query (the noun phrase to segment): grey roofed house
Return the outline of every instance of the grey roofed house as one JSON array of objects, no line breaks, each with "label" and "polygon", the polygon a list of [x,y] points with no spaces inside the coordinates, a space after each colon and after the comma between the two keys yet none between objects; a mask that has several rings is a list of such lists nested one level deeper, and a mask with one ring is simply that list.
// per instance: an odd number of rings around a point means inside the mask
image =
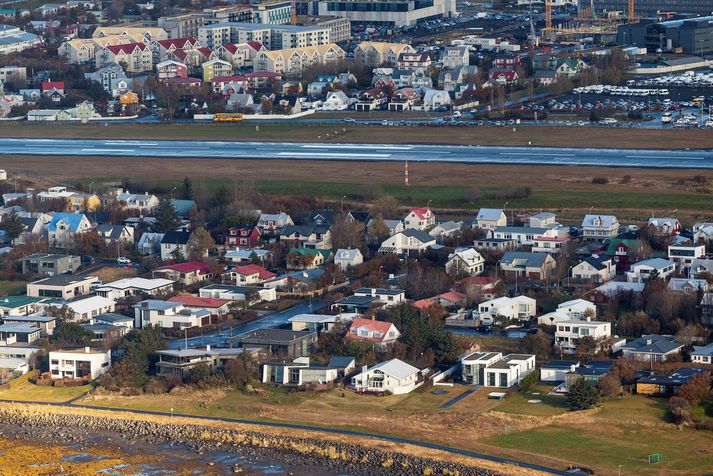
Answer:
[{"label": "grey roofed house", "polygon": [[675,352],[680,351],[684,346],[675,341],[674,336],[666,335],[648,334],[625,344],[621,348],[625,355],[630,353],[645,354],[657,354],[664,355]]},{"label": "grey roofed house", "polygon": [[476,216],[475,220],[477,221],[481,220],[488,221],[496,221],[500,219],[504,211],[501,209],[481,208]]},{"label": "grey roofed house", "polygon": [[399,380],[402,380],[420,371],[419,369],[409,364],[398,359],[394,359],[379,363],[369,368],[369,370],[379,370],[385,374]]},{"label": "grey roofed house", "polygon": [[115,313],[104,313],[93,317],[94,321],[103,323],[108,324],[115,325],[128,322],[133,324],[134,320],[134,317],[130,317]]},{"label": "grey roofed house", "polygon": [[535,253],[525,252],[507,251],[500,260],[501,264],[510,264],[514,261],[519,260],[526,260],[527,262],[526,267],[541,267],[545,262],[549,255],[546,253]]},{"label": "grey roofed house", "polygon": [[354,367],[355,363],[355,357],[347,357],[335,356],[331,357],[327,365],[327,367],[331,368],[346,369]]},{"label": "grey roofed house", "polygon": [[434,238],[430,235],[427,232],[411,228],[408,228],[401,232],[401,233],[406,236],[410,238],[414,238],[422,243],[426,243],[434,241]]},{"label": "grey roofed house", "polygon": [[317,343],[318,335],[316,332],[308,331],[295,331],[283,329],[261,329],[245,333],[233,338],[234,341],[240,344],[245,348],[256,347],[263,347],[269,352],[275,354],[285,354],[291,358],[307,356],[311,353]]},{"label": "grey roofed house", "polygon": [[97,232],[104,238],[112,241],[116,241],[120,240],[124,231],[125,226],[121,225],[103,224],[97,227]]},{"label": "grey roofed house", "polygon": [[142,235],[138,242],[137,246],[139,253],[144,254],[158,254],[160,251],[160,245],[162,240],[164,236],[164,233],[155,233],[147,232],[142,234]]},{"label": "grey roofed house", "polygon": [[609,215],[587,214],[584,218],[582,224],[583,227],[601,227],[608,228],[612,226],[617,223],[617,219],[614,215]]}]

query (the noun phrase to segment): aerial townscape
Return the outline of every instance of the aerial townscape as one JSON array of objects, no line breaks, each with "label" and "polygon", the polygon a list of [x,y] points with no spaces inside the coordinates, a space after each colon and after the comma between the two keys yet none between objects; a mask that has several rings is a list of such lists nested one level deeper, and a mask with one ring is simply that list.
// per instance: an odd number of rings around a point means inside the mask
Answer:
[{"label": "aerial townscape", "polygon": [[0,1],[0,475],[97,475],[217,474],[490,476],[573,475],[701,475],[713,472],[713,5],[709,0],[196,0],[73,0],[51,4],[33,0]]}]

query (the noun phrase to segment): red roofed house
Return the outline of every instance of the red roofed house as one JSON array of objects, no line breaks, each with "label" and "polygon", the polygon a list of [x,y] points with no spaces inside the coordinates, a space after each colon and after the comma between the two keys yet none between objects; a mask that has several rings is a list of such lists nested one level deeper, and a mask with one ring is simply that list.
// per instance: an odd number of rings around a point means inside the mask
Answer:
[{"label": "red roofed house", "polygon": [[258,228],[253,226],[241,226],[239,227],[230,227],[225,237],[224,245],[229,246],[247,247],[251,248],[256,246],[260,239],[261,234]]},{"label": "red roofed house", "polygon": [[411,305],[414,308],[421,311],[427,309],[432,306],[436,304],[433,300],[432,300],[428,298],[412,302]]},{"label": "red roofed house", "polygon": [[435,216],[429,208],[413,208],[404,219],[404,228],[409,229],[425,230],[435,226]]},{"label": "red roofed house", "polygon": [[165,265],[158,268],[153,271],[153,278],[163,278],[172,280],[188,286],[208,280],[213,278],[210,268],[204,263],[197,261],[190,261],[188,262]]},{"label": "red roofed house", "polygon": [[63,81],[44,81],[41,86],[43,95],[51,99],[52,103],[53,102],[59,103],[65,96],[65,92],[64,90],[65,86]]},{"label": "red roofed house", "polygon": [[123,67],[126,72],[134,73],[151,71],[153,68],[153,55],[150,47],[144,43],[131,43],[119,45],[105,45],[96,56],[96,69],[101,68],[109,64],[114,63],[118,64]]},{"label": "red roofed house", "polygon": [[249,87],[253,89],[258,89],[263,88],[269,86],[271,81],[282,81],[282,74],[277,72],[263,71],[256,71],[258,72],[246,73],[245,76],[249,83]]},{"label": "red roofed house", "polygon": [[216,53],[220,59],[230,62],[234,67],[241,67],[250,66],[259,52],[265,50],[265,48],[260,42],[249,42],[236,44],[230,43],[223,45],[216,49]]},{"label": "red roofed house", "polygon": [[244,91],[248,86],[248,79],[244,76],[240,76],[232,75],[230,76],[214,76],[210,81],[213,88],[213,92],[218,93],[222,93],[227,95]]},{"label": "red roofed house", "polygon": [[455,291],[450,291],[439,295],[432,299],[439,304],[444,307],[458,307],[466,305],[467,296],[465,294]]},{"label": "red roofed house", "polygon": [[158,58],[163,59],[169,54],[173,53],[177,50],[189,51],[201,47],[200,43],[196,38],[190,37],[178,38],[157,41],[153,45]]},{"label": "red roofed house", "polygon": [[186,309],[206,309],[213,315],[221,316],[227,314],[229,311],[229,305],[232,301],[223,299],[191,296],[175,296],[168,299],[168,302],[173,302],[182,303]]},{"label": "red roofed house", "polygon": [[455,286],[458,290],[466,294],[478,297],[478,301],[481,299],[494,299],[496,292],[496,287],[501,281],[500,279],[483,276],[473,276],[464,279],[457,282]]},{"label": "red roofed house", "polygon": [[269,280],[278,276],[263,267],[255,264],[247,265],[236,267],[223,274],[223,281],[229,280],[232,283],[241,285],[258,284]]},{"label": "red roofed house", "polygon": [[518,74],[514,71],[502,70],[496,70],[490,73],[490,82],[495,83],[501,85],[511,85],[517,82],[519,78]]},{"label": "red roofed house", "polygon": [[166,60],[156,65],[156,71],[159,81],[175,78],[187,78],[188,69],[186,65],[180,62],[172,60]]},{"label": "red roofed house", "polygon": [[351,339],[365,341],[373,342],[380,346],[385,346],[397,341],[401,334],[393,323],[358,317],[354,319],[346,336]]}]

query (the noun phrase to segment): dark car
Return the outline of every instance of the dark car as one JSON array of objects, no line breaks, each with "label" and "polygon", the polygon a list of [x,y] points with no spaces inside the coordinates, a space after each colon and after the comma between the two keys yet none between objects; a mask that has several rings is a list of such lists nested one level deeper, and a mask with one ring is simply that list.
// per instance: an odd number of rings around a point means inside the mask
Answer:
[{"label": "dark car", "polygon": [[93,256],[88,255],[84,255],[82,256],[81,257],[81,263],[86,264],[90,264],[94,263],[95,259]]}]

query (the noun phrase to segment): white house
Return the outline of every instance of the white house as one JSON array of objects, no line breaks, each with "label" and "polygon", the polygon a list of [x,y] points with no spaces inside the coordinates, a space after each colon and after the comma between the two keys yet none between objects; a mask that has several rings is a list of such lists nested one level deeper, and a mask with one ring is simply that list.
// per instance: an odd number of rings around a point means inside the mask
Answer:
[{"label": "white house", "polygon": [[92,226],[90,222],[84,214],[78,213],[55,212],[48,226],[48,242],[50,246],[60,248],[65,248],[71,245],[75,237],[79,234],[91,230]]},{"label": "white house", "polygon": [[123,207],[129,210],[133,210],[141,212],[150,212],[158,206],[160,202],[156,196],[152,194],[135,194],[127,192],[124,192],[117,195],[117,200],[122,203]]},{"label": "white house", "polygon": [[58,350],[49,352],[50,372],[52,379],[83,379],[94,380],[109,370],[111,366],[111,350],[106,351],[94,350],[88,347],[82,349],[72,350]]},{"label": "white house", "polygon": [[693,363],[708,364],[713,364],[713,343],[703,346],[693,346],[693,350],[690,354],[691,360]]},{"label": "white house", "polygon": [[447,273],[452,275],[465,274],[472,276],[478,275],[482,273],[484,269],[485,261],[481,254],[473,248],[458,248],[448,256],[448,260],[445,266]]},{"label": "white house", "polygon": [[160,256],[163,261],[169,261],[178,258],[188,258],[188,244],[190,237],[190,233],[185,231],[171,231],[166,233],[165,233],[161,241],[160,250]]},{"label": "white house", "polygon": [[643,283],[655,275],[662,279],[666,279],[670,275],[674,273],[676,269],[675,263],[671,261],[661,258],[654,258],[640,261],[631,265],[630,270],[626,273],[627,281],[637,283]]},{"label": "white house", "polygon": [[420,370],[413,366],[398,359],[393,359],[362,370],[363,371],[352,377],[352,385],[357,392],[370,392],[381,393],[388,392],[395,395],[405,394],[410,392],[422,384],[419,381]]},{"label": "white house", "polygon": [[394,324],[390,322],[376,320],[357,317],[352,322],[346,335],[348,339],[372,342],[383,348],[396,341],[400,338],[401,334]]},{"label": "white house", "polygon": [[575,319],[577,320],[564,320],[557,322],[555,334],[555,344],[561,347],[564,353],[575,353],[579,341],[582,337],[589,336],[596,340],[602,338],[611,337],[611,323],[602,321],[592,321]]},{"label": "white house", "polygon": [[527,296],[519,296],[512,298],[504,296],[489,300],[479,304],[477,309],[478,317],[483,325],[492,325],[499,316],[510,320],[526,320],[536,315],[536,300]]},{"label": "white house", "polygon": [[134,296],[150,295],[155,296],[164,293],[170,293],[173,289],[174,281],[161,278],[149,279],[145,278],[134,277],[122,279],[108,283],[102,285],[95,290],[98,296],[116,300]]},{"label": "white house", "polygon": [[697,244],[695,245],[670,245],[668,248],[668,259],[676,263],[681,268],[686,268],[692,264],[694,260],[701,258],[705,256],[705,245],[701,244]]},{"label": "white house", "polygon": [[460,359],[461,377],[464,382],[469,385],[484,385],[485,377],[485,369],[491,365],[502,360],[502,353],[498,352],[478,352],[470,353]]},{"label": "white house", "polygon": [[354,296],[363,297],[370,297],[389,306],[397,305],[405,302],[405,291],[401,289],[373,288],[360,288],[354,291]]},{"label": "white house", "polygon": [[363,263],[363,255],[359,249],[338,249],[334,256],[334,264],[343,270],[356,266]]},{"label": "white house", "polygon": [[538,317],[538,324],[543,325],[551,325],[558,322],[568,320],[582,320],[588,317],[593,318],[597,316],[597,309],[595,304],[589,301],[582,299],[574,299],[560,304],[556,310]]},{"label": "white house", "polygon": [[415,208],[410,211],[403,221],[405,230],[406,229],[427,230],[435,225],[435,216],[429,208]]},{"label": "white house", "polygon": [[75,322],[82,321],[90,321],[92,318],[101,314],[114,312],[115,308],[115,301],[101,296],[93,296],[90,297],[66,303],[65,305],[70,309],[73,315],[71,321]]},{"label": "white house", "polygon": [[492,229],[496,227],[507,225],[507,218],[505,212],[501,209],[481,208],[475,218],[473,222],[474,227],[485,229]]},{"label": "white house", "polygon": [[621,347],[624,356],[636,360],[650,362],[665,362],[668,358],[680,353],[684,345],[677,342],[673,336],[666,335],[648,334],[627,343]]},{"label": "white house", "polygon": [[436,244],[436,239],[423,231],[412,229],[407,229],[392,236],[383,242],[379,250],[380,253],[394,253],[398,254],[409,253],[421,253]]},{"label": "white house", "polygon": [[168,328],[181,329],[193,327],[201,327],[204,323],[209,321],[211,313],[204,309],[196,309],[186,308],[183,303],[155,300],[145,300],[138,303],[133,306],[135,314],[135,328],[144,328],[150,326],[157,326],[163,328]]},{"label": "white house", "polygon": [[700,223],[695,223],[692,230],[693,232],[694,243],[701,243],[705,244],[713,240],[713,223],[709,222],[704,222]]},{"label": "white house", "polygon": [[586,214],[582,223],[582,236],[584,239],[595,240],[599,240],[616,237],[618,233],[620,225],[616,217],[612,215],[606,215]]},{"label": "white house", "polygon": [[580,362],[572,360],[554,360],[545,364],[540,367],[540,380],[544,382],[553,383],[566,381],[566,375],[575,372],[580,366]]},{"label": "white house", "polygon": [[604,255],[599,255],[595,254],[586,258],[576,265],[572,267],[571,274],[572,278],[577,279],[591,281],[598,283],[603,283],[612,280],[616,275],[616,265],[611,257]]},{"label": "white house", "polygon": [[534,228],[549,228],[557,226],[556,215],[550,212],[541,212],[528,217],[528,226]]},{"label": "white house", "polygon": [[281,212],[280,213],[270,214],[263,213],[259,215],[258,221],[256,226],[262,235],[278,235],[284,227],[294,225],[292,218],[287,213]]},{"label": "white house", "polygon": [[485,377],[483,385],[487,387],[509,388],[518,384],[528,375],[535,370],[535,355],[527,354],[510,354],[485,368]]},{"label": "white house", "polygon": [[491,238],[500,239],[512,240],[519,246],[532,246],[536,238],[540,237],[557,238],[557,230],[553,228],[535,228],[527,227],[505,226],[497,226],[489,230],[489,234]]},{"label": "white house", "polygon": [[328,92],[326,99],[322,103],[321,109],[327,111],[335,111],[344,110],[348,108],[356,100],[348,97],[342,90],[338,90]]}]

